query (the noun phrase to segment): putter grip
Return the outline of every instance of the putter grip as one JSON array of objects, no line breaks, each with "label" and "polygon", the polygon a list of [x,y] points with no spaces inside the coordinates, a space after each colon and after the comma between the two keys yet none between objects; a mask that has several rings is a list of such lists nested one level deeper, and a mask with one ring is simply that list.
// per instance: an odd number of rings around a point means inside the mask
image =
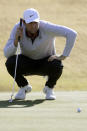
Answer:
[{"label": "putter grip", "polygon": [[[22,25],[22,19],[20,17],[20,28]],[[20,35],[18,38],[18,41],[20,41]]]}]

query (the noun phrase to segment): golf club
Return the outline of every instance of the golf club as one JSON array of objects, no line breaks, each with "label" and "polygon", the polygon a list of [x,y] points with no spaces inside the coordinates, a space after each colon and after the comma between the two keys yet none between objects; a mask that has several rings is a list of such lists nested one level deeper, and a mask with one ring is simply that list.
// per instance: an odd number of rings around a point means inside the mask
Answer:
[{"label": "golf club", "polygon": [[[9,101],[10,102],[14,101],[13,100],[12,97],[14,96],[14,92],[15,84],[16,75],[17,67],[18,57],[20,46],[20,42],[19,44],[20,40],[20,36],[19,35],[18,40],[17,52],[16,61],[15,68],[14,79],[12,91],[11,98]],[[22,25],[22,19],[20,17],[20,28]]]}]

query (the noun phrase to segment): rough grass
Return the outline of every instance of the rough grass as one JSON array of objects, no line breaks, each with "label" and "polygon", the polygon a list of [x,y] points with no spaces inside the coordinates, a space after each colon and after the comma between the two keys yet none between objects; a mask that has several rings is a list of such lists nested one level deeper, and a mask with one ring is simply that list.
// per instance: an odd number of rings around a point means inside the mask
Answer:
[{"label": "rough grass", "polygon": [[[77,31],[78,35],[75,46],[74,47],[69,58],[68,58],[64,61],[63,62],[64,66],[64,70],[63,74],[61,78],[58,82],[56,86],[57,87],[56,90],[87,90],[87,44],[87,0],[53,0],[55,1],[47,0],[37,0],[39,1],[33,0],[19,0],[15,1],[11,0],[0,0],[0,90],[9,90],[12,85],[12,79],[7,73],[4,64],[6,60],[4,57],[3,53],[3,49],[9,37],[11,30],[16,22],[18,22],[20,17],[22,17],[22,15],[23,11],[27,8],[31,8],[31,7],[35,8],[40,12],[41,18],[42,19],[50,21],[54,23],[64,25],[74,29]],[[34,90],[40,90],[40,88],[44,86],[44,84],[45,80],[41,77],[40,77],[34,76],[36,77],[27,77],[30,81],[34,87]],[[62,53],[65,43],[65,39],[63,38],[57,38],[56,43],[56,47],[57,53]],[[40,78],[40,82],[39,80]]]}]

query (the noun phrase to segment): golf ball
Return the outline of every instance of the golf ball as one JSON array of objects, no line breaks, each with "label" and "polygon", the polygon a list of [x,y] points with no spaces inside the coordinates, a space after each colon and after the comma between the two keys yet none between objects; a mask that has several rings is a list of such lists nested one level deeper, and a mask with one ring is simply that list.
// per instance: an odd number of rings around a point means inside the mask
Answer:
[{"label": "golf ball", "polygon": [[82,111],[81,108],[77,108],[77,112],[81,113],[80,112]]}]

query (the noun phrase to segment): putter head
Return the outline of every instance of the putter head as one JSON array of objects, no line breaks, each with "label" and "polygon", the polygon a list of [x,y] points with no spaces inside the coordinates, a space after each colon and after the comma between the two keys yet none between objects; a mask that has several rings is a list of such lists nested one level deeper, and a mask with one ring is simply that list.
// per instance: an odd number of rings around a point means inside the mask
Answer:
[{"label": "putter head", "polygon": [[12,97],[10,100],[9,98],[9,103],[12,103],[13,102]]},{"label": "putter head", "polygon": [[13,93],[11,96],[11,99],[9,99],[9,103],[12,103],[13,101],[12,96],[13,98]]}]

